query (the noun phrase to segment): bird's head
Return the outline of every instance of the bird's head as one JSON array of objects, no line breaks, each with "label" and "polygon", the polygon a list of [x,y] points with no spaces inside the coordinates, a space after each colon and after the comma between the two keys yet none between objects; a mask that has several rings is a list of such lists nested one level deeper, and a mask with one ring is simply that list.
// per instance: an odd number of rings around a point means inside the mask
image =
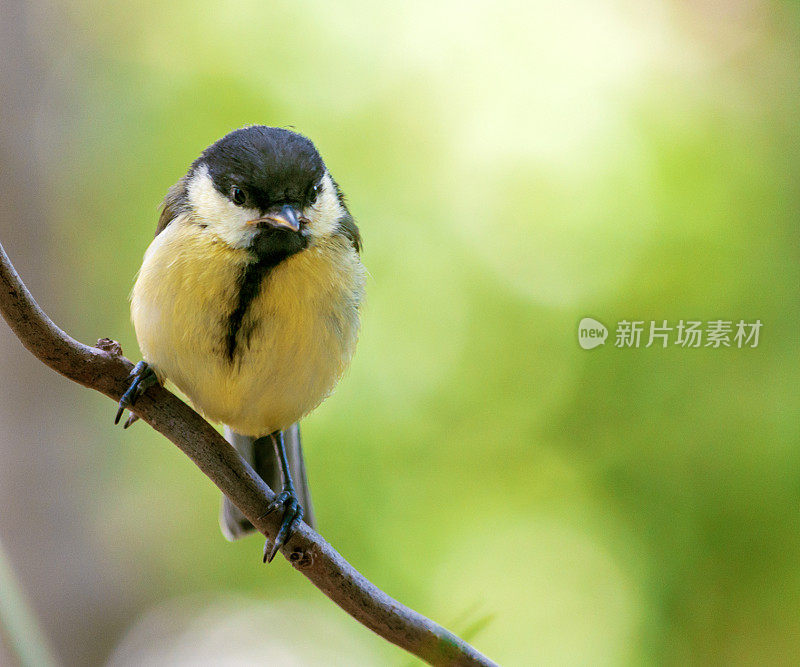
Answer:
[{"label": "bird's head", "polygon": [[191,166],[186,176],[173,187],[165,199],[159,231],[180,213],[189,214],[190,221],[203,227],[231,247],[251,250],[262,259],[277,261],[337,234],[344,234],[358,248],[358,232],[346,208],[343,197],[312,142],[300,134],[284,129],[262,126],[250,126],[233,131],[207,148]]}]

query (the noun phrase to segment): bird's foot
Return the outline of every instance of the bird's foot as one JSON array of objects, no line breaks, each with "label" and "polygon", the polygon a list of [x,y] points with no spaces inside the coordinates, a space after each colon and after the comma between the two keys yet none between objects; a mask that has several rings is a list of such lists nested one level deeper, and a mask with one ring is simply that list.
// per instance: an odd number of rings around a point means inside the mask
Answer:
[{"label": "bird's foot", "polygon": [[283,507],[283,516],[279,530],[270,549],[270,542],[268,539],[264,546],[263,563],[271,562],[278,551],[293,534],[303,517],[304,511],[291,487],[284,487],[282,491],[276,495],[263,516],[267,516],[278,509]]},{"label": "bird's foot", "polygon": [[[132,370],[129,376],[131,384],[122,396],[119,402],[119,408],[115,417],[114,423],[118,424],[125,409],[131,408],[142,394],[150,387],[158,383],[157,376],[150,366],[144,361],[139,361]],[[125,424],[123,428],[127,428],[138,419],[132,412]]]}]

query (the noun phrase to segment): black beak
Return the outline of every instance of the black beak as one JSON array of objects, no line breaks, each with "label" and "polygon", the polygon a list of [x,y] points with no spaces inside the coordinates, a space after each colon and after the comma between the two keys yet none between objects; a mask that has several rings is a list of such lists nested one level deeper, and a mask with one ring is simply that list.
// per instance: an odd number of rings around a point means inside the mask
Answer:
[{"label": "black beak", "polygon": [[267,214],[260,218],[249,220],[247,224],[253,224],[261,227],[268,226],[278,229],[284,229],[296,232],[300,231],[301,223],[306,221],[293,206],[287,204],[282,206],[279,210]]}]

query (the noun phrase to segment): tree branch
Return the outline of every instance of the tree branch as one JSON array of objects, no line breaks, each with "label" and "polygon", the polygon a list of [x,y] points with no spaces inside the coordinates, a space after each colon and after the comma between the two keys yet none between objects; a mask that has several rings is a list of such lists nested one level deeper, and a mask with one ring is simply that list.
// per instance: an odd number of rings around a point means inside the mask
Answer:
[{"label": "tree branch", "polygon": [[[432,621],[396,601],[367,580],[310,527],[303,523],[281,551],[291,564],[345,611],[374,632],[432,665],[495,665],[464,641]],[[274,537],[279,527],[280,515],[262,516],[274,494],[246,462],[205,419],[174,395],[159,385],[150,389],[137,401],[134,411],[142,419],[177,445],[265,536]],[[49,367],[72,380],[118,401],[127,386],[132,363],[122,355],[118,343],[102,338],[96,347],[89,347],[73,339],[55,325],[35,302],[0,244],[0,312],[25,347]]]}]

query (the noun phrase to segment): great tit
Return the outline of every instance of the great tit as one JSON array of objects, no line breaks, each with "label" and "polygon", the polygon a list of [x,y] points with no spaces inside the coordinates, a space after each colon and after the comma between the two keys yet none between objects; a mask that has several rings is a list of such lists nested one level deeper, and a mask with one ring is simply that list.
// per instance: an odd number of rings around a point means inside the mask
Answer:
[{"label": "great tit", "polygon": [[[207,418],[225,425],[226,437],[273,489],[282,488],[264,514],[283,509],[281,527],[272,545],[265,544],[264,560],[270,562],[304,516],[311,522],[311,505],[297,422],[328,397],[352,358],[359,329],[359,310],[365,287],[365,270],[360,260],[361,235],[341,192],[312,142],[298,133],[274,127],[250,126],[233,131],[204,150],[164,198],[154,240],[147,249],[130,298],[132,319],[143,358],[131,374],[131,384],[120,402],[116,421],[152,383],[170,380]],[[231,541],[249,532],[253,526],[224,498],[220,521],[224,535]]]}]

